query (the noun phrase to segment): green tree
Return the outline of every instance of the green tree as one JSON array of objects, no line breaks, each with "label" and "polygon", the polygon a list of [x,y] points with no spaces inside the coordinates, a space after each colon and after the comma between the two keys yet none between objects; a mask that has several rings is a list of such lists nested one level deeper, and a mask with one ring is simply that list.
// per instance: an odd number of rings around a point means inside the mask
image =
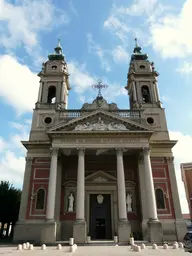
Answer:
[{"label": "green tree", "polygon": [[[0,222],[2,223],[2,227],[6,224],[7,224],[7,229],[6,236],[8,236],[8,233],[11,222],[12,224],[12,230],[11,234],[13,234],[13,229],[16,222],[18,218],[20,204],[21,194],[21,190],[19,189],[14,188],[12,184],[11,184],[7,181],[1,181],[0,184]],[[0,236],[1,237],[2,237],[3,231],[3,227],[2,229],[1,227]]]}]

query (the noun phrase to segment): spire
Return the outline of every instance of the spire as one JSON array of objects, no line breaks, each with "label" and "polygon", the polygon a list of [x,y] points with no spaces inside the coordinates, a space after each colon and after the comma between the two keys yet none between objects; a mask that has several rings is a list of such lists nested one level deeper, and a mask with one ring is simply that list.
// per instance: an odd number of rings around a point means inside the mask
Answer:
[{"label": "spire", "polygon": [[62,48],[60,44],[60,39],[58,39],[58,43],[56,47],[54,48],[55,52],[56,53],[50,54],[48,56],[49,60],[64,60],[64,56],[62,52]]},{"label": "spire", "polygon": [[148,58],[147,54],[144,54],[140,51],[142,51],[142,49],[138,44],[137,38],[135,38],[135,45],[131,59],[131,61],[136,60],[147,60]]}]

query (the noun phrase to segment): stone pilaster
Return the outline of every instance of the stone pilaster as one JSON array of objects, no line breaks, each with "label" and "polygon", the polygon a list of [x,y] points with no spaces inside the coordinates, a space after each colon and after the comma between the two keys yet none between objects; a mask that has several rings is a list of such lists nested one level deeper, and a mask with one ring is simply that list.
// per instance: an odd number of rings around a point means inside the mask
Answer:
[{"label": "stone pilaster", "polygon": [[174,165],[174,157],[168,157],[166,158],[167,162],[169,175],[171,187],[171,189],[173,201],[175,216],[176,219],[175,222],[177,236],[177,240],[179,241],[183,241],[184,235],[186,234],[187,230],[185,222],[183,219],[180,202],[179,197],[177,182],[176,177]]},{"label": "stone pilaster", "polygon": [[24,175],[23,185],[21,199],[19,214],[19,222],[26,220],[27,207],[29,198],[29,190],[31,174],[32,170],[32,166],[33,158],[31,157],[26,157],[26,163]]}]

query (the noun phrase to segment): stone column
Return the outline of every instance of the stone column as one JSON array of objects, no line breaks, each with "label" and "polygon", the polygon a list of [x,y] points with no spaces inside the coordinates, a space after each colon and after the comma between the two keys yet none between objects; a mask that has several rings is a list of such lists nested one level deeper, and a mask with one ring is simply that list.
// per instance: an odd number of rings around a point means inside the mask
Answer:
[{"label": "stone column", "polygon": [[76,205],[76,220],[79,221],[83,221],[85,220],[84,215],[84,206],[85,188],[85,168],[84,157],[85,149],[78,149],[78,162],[77,179],[77,188]]},{"label": "stone column", "polygon": [[84,211],[85,197],[85,157],[84,159],[85,154],[85,150],[84,148],[80,148],[79,150],[78,148],[78,158],[77,177],[77,183],[76,202],[76,220],[73,225],[73,236],[76,243],[85,243],[86,241],[87,234],[86,233],[87,231],[85,219],[84,215],[85,215]]},{"label": "stone column", "polygon": [[56,188],[57,174],[57,168],[58,154],[59,148],[51,148],[51,162],[49,178],[48,193],[47,202],[46,219],[50,221],[54,221],[55,203]]},{"label": "stone column", "polygon": [[135,82],[133,80],[133,100],[135,104],[137,102],[136,89]]},{"label": "stone column", "polygon": [[177,235],[176,240],[181,241],[183,240],[183,238],[187,231],[186,225],[184,220],[183,219],[180,202],[179,197],[177,182],[176,177],[174,165],[174,157],[167,157],[166,159],[167,161],[169,176],[170,179],[171,189],[173,201],[175,216],[175,223]]},{"label": "stone column", "polygon": [[144,159],[144,165],[145,177],[146,189],[148,208],[148,214],[149,220],[156,220],[158,219],[157,215],[157,211],[155,193],[153,180],[152,171],[150,157],[150,152],[149,148],[145,148],[143,149]]},{"label": "stone column", "polygon": [[129,240],[131,229],[130,230],[130,225],[127,219],[126,202],[126,198],[125,179],[124,171],[123,156],[123,149],[119,148],[116,148],[117,166],[117,180],[118,200],[118,211],[119,215],[118,232],[118,236],[119,242],[128,242]]},{"label": "stone column", "polygon": [[33,158],[31,157],[26,157],[26,163],[24,175],[23,185],[21,199],[19,214],[19,222],[21,222],[25,220],[26,218],[27,207],[29,198],[29,190],[31,174],[32,168],[32,164]]},{"label": "stone column", "polygon": [[155,193],[153,180],[151,164],[150,157],[150,152],[149,148],[143,148],[144,166],[144,170],[146,189],[142,192],[146,193],[147,197],[148,215],[148,220],[149,218],[148,225],[148,238],[150,242],[162,242],[163,240],[162,226],[159,220],[158,221],[156,202]]},{"label": "stone column", "polygon": [[39,91],[38,95],[38,99],[37,102],[41,102],[42,92],[43,86],[43,82],[40,81]]},{"label": "stone column", "polygon": [[119,148],[117,150],[116,148],[117,164],[117,179],[118,197],[118,204],[119,220],[122,221],[127,221],[126,201],[126,197],[125,182],[124,168],[123,159],[123,150]]}]

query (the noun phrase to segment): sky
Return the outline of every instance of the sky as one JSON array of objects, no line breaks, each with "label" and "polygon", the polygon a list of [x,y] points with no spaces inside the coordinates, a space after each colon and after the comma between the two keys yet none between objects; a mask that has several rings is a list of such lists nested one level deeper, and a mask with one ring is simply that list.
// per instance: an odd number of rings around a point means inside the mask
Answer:
[{"label": "sky", "polygon": [[130,59],[134,46],[134,38],[136,37],[144,52],[148,54],[149,60],[155,63],[156,70],[160,73],[158,86],[161,100],[166,111],[167,121],[171,139],[179,140],[173,151],[175,158],[175,165],[181,203],[183,213],[187,213],[188,209],[183,184],[181,178],[180,163],[192,161],[192,103],[191,99],[192,91],[191,81],[192,77],[192,36],[190,24],[192,23],[192,0],[179,0],[175,1],[169,0],[99,0],[95,1],[85,0],[67,0],[63,1],[57,0],[0,0],[0,132],[0,180],[8,180],[21,189],[25,165],[25,150],[20,141],[28,140],[33,109],[37,100],[39,81],[37,74],[41,69],[42,62],[47,60],[48,54],[53,52],[59,38],[67,61],[70,75],[70,84],[72,88],[69,95],[69,108],[81,108],[83,103],[92,101],[96,94],[91,85],[96,83],[99,78],[109,86],[103,94],[109,102],[116,102],[119,108],[125,109],[129,107],[128,95],[124,88],[127,81],[127,75]]}]

